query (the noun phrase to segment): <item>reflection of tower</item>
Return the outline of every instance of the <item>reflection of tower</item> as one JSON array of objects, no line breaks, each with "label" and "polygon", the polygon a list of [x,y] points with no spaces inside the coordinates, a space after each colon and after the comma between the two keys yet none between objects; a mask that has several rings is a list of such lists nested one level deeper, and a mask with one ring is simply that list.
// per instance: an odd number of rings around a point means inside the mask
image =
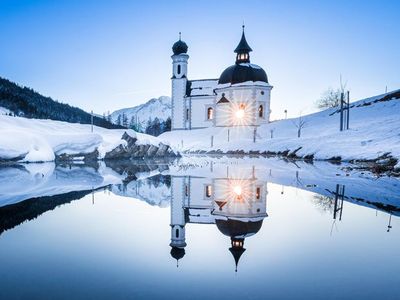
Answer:
[{"label": "reflection of tower", "polygon": [[203,177],[192,175],[171,177],[171,254],[177,261],[185,255],[185,223],[206,224],[216,224],[219,231],[230,238],[230,246],[229,250],[233,256],[237,270],[239,260],[245,251],[244,244],[245,239],[257,233],[261,228],[264,219],[267,215],[266,210],[267,183],[257,178],[257,170],[255,166],[247,167],[236,165],[213,164],[213,172],[209,173],[210,177]]},{"label": "reflection of tower", "polygon": [[185,225],[184,202],[187,188],[183,177],[172,177],[171,188],[172,193],[171,206],[171,241],[170,246],[172,247],[171,252],[171,256],[178,260],[184,256],[185,252],[184,247],[186,246],[185,237]]},{"label": "reflection of tower", "polygon": [[245,251],[246,249],[242,246],[244,246],[244,238],[236,238],[232,237],[231,240],[231,248],[229,248],[229,250],[232,254],[234,258],[235,262],[235,272],[237,272],[237,268],[239,260],[241,256]]},{"label": "reflection of tower", "polygon": [[236,266],[235,271],[237,271],[238,262],[243,253],[245,252],[244,243],[245,238],[249,237],[257,233],[262,226],[263,220],[267,215],[266,211],[267,187],[266,183],[257,179],[255,166],[251,169],[231,169],[229,173],[231,178],[218,178],[214,180],[214,208],[213,213],[217,227],[225,235],[231,237],[231,246],[229,250],[232,254],[234,258]]},{"label": "reflection of tower", "polygon": [[225,235],[231,237],[231,248],[229,250],[232,254],[234,258],[236,267],[235,266],[235,271],[237,271],[237,268],[241,255],[245,252],[244,243],[245,238],[249,237],[257,233],[261,229],[263,221],[263,217],[259,220],[233,220],[235,219],[222,220],[216,219],[216,224],[219,230]]}]

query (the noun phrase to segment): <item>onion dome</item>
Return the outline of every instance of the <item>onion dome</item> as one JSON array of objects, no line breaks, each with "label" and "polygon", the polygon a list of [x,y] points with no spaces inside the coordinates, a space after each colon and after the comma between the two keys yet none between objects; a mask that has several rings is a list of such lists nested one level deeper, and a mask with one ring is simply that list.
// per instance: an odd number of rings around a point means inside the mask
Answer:
[{"label": "onion dome", "polygon": [[170,252],[171,258],[172,256],[175,260],[176,258],[177,263],[177,267],[178,267],[178,263],[179,259],[183,258],[185,254],[185,250],[184,248],[172,247]]},{"label": "onion dome", "polygon": [[263,220],[260,220],[252,222],[251,221],[245,222],[231,219],[223,220],[217,219],[216,222],[217,227],[221,233],[232,238],[243,238],[251,236],[258,232],[262,226]]},{"label": "onion dome", "polygon": [[268,83],[268,79],[266,73],[260,66],[250,63],[250,56],[249,54],[252,50],[246,40],[243,25],[243,30],[241,39],[239,43],[234,52],[237,53],[235,66],[234,64],[223,71],[219,79],[218,84],[228,84],[226,83],[234,84],[241,83],[249,81],[254,82],[263,82]]},{"label": "onion dome", "polygon": [[181,32],[179,32],[179,40],[176,42],[174,44],[172,48],[173,54],[176,55],[182,54],[186,54],[188,50],[188,48],[187,44],[183,41],[181,39]]},{"label": "onion dome", "polygon": [[235,263],[235,272],[237,272],[237,269],[240,258],[245,251],[244,244],[244,240],[245,238],[253,235],[259,231],[262,226],[263,220],[255,221],[254,222],[248,221],[247,222],[236,220],[229,219],[227,220],[216,219],[216,225],[220,232],[227,236],[231,237],[231,246],[229,250],[233,256]]},{"label": "onion dome", "polygon": [[249,81],[254,82],[263,82],[268,83],[268,78],[266,72],[262,68],[257,65],[248,63],[239,63],[241,64],[236,64],[229,67],[223,71],[219,79],[218,84],[224,84],[228,83],[233,84],[241,83]]}]

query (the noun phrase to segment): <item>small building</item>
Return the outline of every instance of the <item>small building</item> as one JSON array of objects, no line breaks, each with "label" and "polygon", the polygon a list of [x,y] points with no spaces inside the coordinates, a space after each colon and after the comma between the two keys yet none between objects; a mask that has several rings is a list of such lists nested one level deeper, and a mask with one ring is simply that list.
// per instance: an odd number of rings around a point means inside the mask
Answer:
[{"label": "small building", "polygon": [[173,46],[172,63],[173,67],[172,74],[172,130],[188,130],[212,127],[255,126],[268,123],[270,119],[270,97],[272,86],[269,84],[267,74],[261,67],[250,62],[250,54],[252,50],[246,40],[243,26],[242,36],[238,45],[234,51],[236,55],[235,64],[225,69],[217,79],[188,80],[188,45],[180,38]]}]

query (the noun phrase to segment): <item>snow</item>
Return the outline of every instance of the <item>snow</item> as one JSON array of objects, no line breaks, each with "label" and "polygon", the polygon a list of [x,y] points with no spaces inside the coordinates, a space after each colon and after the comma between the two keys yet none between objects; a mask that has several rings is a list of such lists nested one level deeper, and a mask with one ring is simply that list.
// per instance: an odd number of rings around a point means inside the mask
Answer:
[{"label": "snow", "polygon": [[220,89],[230,87],[238,87],[243,86],[247,87],[252,86],[260,86],[271,87],[271,85],[265,82],[261,81],[247,81],[238,83],[233,84],[229,83],[222,84],[218,84],[217,89]]},{"label": "snow", "polygon": [[111,114],[111,119],[113,123],[116,123],[119,115],[121,116],[121,122],[123,113],[127,116],[128,124],[132,121],[132,117],[134,122],[136,122],[136,117],[138,122],[143,130],[147,125],[148,120],[154,120],[156,117],[162,121],[166,121],[171,115],[171,110],[172,106],[171,102],[171,98],[167,96],[162,96],[158,98],[153,98],[144,104],[130,108],[126,108],[115,111]]},{"label": "snow", "polygon": [[[223,152],[241,150],[247,152],[251,151],[292,152],[300,148],[295,154],[299,156],[314,155],[314,159],[327,159],[338,156],[347,161],[355,159],[374,159],[386,153],[390,153],[394,157],[400,160],[400,99],[394,99],[386,101],[377,101],[390,93],[388,93],[352,103],[350,111],[350,130],[339,132],[339,114],[335,108],[304,116],[305,125],[301,132],[301,137],[297,138],[297,125],[299,122],[299,118],[275,121],[257,128],[256,135],[256,143],[253,142],[254,128],[243,126],[230,128],[222,127],[214,127],[187,131],[183,130],[167,132],[158,137],[165,141],[168,141],[179,150],[189,152],[219,150]],[[211,139],[213,135],[213,146],[211,146]],[[228,129],[230,139],[228,143]],[[273,135],[271,139],[271,130]]]},{"label": "snow", "polygon": [[132,181],[127,184],[112,185],[111,189],[111,193],[118,195],[138,199],[147,203],[153,206],[157,206],[163,208],[169,206],[171,198],[171,193],[170,189],[166,185],[162,183],[158,184],[154,184],[151,178],[141,178],[136,181]]},{"label": "snow", "polygon": [[262,69],[261,67],[255,64],[247,63],[242,63],[239,65],[243,66],[250,67],[254,69]]},{"label": "snow", "polygon": [[11,111],[9,109],[2,107],[0,107],[0,115],[8,115]]},{"label": "snow", "polygon": [[105,166],[102,161],[97,171],[93,168],[86,166],[79,165],[65,167],[61,166],[56,166],[53,162],[36,164],[38,163],[10,166],[4,166],[0,168],[0,206],[10,205],[16,203],[32,198],[57,195],[67,193],[73,191],[81,191],[95,189],[112,184],[120,184],[124,178]]},{"label": "snow", "polygon": [[400,199],[400,187],[398,178],[382,176],[378,178],[367,172],[346,169],[352,164],[343,163],[339,165],[321,161],[314,164],[299,161],[293,162],[275,157],[267,158],[243,157],[230,157],[224,156],[218,157],[193,156],[189,157],[184,157],[169,166],[169,170],[163,173],[173,176],[188,176],[210,178],[223,178],[227,177],[227,167],[231,178],[242,178],[243,174],[254,173],[257,179],[266,183],[271,183],[285,186],[289,186],[308,191],[332,198],[338,184],[345,185],[345,201],[372,208],[383,209],[381,204],[395,207],[399,207]]},{"label": "snow", "polygon": [[0,159],[17,159],[24,162],[38,162],[53,161],[56,155],[67,154],[71,155],[86,154],[91,153],[97,149],[99,152],[99,159],[104,158],[105,154],[120,145],[125,145],[126,141],[120,139],[126,131],[130,136],[138,138],[137,144],[148,144],[158,146],[161,140],[145,134],[140,134],[128,129],[124,130],[107,129],[95,126],[93,126],[93,134],[91,131],[91,125],[64,122],[49,120],[28,119],[21,117],[15,117],[0,115]]},{"label": "snow", "polygon": [[205,79],[203,80],[191,80],[190,83],[191,83],[190,88],[190,95],[188,96],[207,96],[214,95],[214,89],[217,87],[218,83],[218,79]]}]

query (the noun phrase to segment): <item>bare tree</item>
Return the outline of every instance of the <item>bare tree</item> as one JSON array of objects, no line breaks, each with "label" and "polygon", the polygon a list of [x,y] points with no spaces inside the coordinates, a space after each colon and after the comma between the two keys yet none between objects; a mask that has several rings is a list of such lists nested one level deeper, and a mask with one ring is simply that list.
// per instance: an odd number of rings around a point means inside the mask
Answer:
[{"label": "bare tree", "polygon": [[330,88],[329,88],[321,94],[321,96],[316,102],[316,104],[317,108],[322,109],[337,107],[340,105],[341,93],[345,93],[347,84],[347,82],[343,83],[342,78],[342,76],[340,76],[340,87],[336,89]]},{"label": "bare tree", "polygon": [[305,126],[307,122],[301,115],[299,118],[298,118],[294,121],[293,122],[294,124],[297,129],[297,135],[299,139],[301,136],[301,132],[302,130]]}]

